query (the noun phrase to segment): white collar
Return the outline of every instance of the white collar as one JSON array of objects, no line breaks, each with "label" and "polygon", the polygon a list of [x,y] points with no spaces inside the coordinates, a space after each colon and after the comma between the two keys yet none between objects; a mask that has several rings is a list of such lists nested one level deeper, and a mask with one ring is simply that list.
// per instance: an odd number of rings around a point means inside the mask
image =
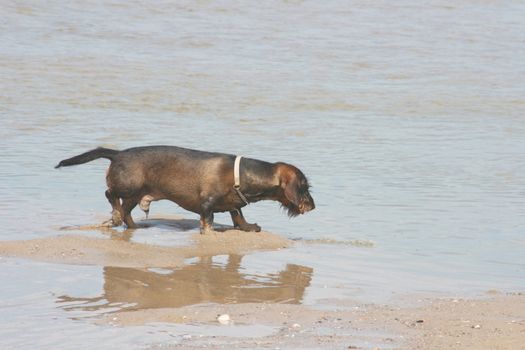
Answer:
[{"label": "white collar", "polygon": [[235,157],[234,170],[234,185],[233,187],[241,199],[247,204],[249,204],[248,200],[247,199],[242,193],[240,190],[240,163],[242,158],[243,157],[239,155]]}]

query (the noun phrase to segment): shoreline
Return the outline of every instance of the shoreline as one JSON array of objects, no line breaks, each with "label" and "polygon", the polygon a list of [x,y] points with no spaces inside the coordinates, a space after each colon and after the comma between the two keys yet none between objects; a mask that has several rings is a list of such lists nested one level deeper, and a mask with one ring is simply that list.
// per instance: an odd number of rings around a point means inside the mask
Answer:
[{"label": "shoreline", "polygon": [[[131,327],[160,324],[169,324],[176,329],[181,326],[193,325],[194,333],[177,336],[175,341],[158,345],[168,349],[198,349],[204,347],[251,349],[256,348],[270,348],[411,349],[516,349],[525,343],[525,293],[507,293],[492,291],[475,298],[454,298],[432,295],[421,296],[405,295],[385,303],[365,303],[347,299],[319,299],[316,304],[302,304],[302,298],[311,281],[312,269],[303,266],[290,264],[270,278],[266,276],[264,281],[257,281],[261,276],[246,274],[240,267],[241,255],[256,251],[269,251],[292,247],[294,242],[275,234],[264,232],[247,234],[236,230],[228,230],[215,234],[184,233],[181,242],[190,244],[171,247],[132,242],[121,237],[112,239],[91,237],[77,234],[67,234],[38,239],[0,242],[0,257],[20,258],[60,264],[104,266],[104,285],[102,295],[92,298],[79,298],[63,296],[60,301],[74,303],[68,309],[88,312],[87,321],[102,327]],[[209,258],[216,255],[228,255],[228,263],[215,267]],[[225,326],[218,322],[217,315],[228,315],[229,320]],[[133,307],[104,308],[125,301]],[[200,332],[211,327],[216,334],[212,336]],[[199,263],[185,264],[192,257],[200,257]],[[238,299],[230,299],[234,293]]]},{"label": "shoreline", "polygon": [[[137,326],[153,323],[192,324],[201,327],[238,327],[240,332],[245,326],[255,325],[273,328],[272,334],[263,336],[248,332],[242,336],[207,336],[197,333],[183,335],[177,344],[163,347],[169,349],[198,349],[204,347],[222,347],[246,349],[278,347],[284,349],[311,348],[368,349],[509,349],[519,349],[525,343],[525,314],[525,293],[513,293],[480,299],[430,298],[423,301],[424,306],[398,307],[388,305],[356,304],[350,308],[322,310],[301,305],[256,303],[238,304],[215,304],[195,305],[179,308],[165,308],[111,313],[98,320],[96,324],[123,327]],[[228,323],[221,326],[217,315],[228,315]]]}]

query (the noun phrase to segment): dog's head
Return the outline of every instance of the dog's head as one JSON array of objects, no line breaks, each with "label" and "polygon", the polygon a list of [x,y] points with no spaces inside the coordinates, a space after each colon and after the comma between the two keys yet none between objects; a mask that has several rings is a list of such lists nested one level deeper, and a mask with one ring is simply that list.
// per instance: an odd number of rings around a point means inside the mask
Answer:
[{"label": "dog's head", "polygon": [[276,174],[279,181],[280,192],[278,200],[287,211],[287,212],[290,217],[294,217],[300,214],[303,214],[314,209],[315,207],[314,201],[310,194],[309,190],[310,186],[306,177],[299,169],[292,165],[284,163],[276,163]]}]

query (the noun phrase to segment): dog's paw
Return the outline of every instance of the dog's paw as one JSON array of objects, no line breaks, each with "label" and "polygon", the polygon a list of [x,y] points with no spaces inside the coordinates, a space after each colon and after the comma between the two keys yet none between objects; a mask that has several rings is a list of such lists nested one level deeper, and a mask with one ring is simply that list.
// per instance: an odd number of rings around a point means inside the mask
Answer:
[{"label": "dog's paw", "polygon": [[251,224],[247,223],[245,224],[240,226],[239,229],[243,231],[250,232],[259,232],[261,231],[261,227],[255,223],[256,224]]},{"label": "dog's paw", "polygon": [[212,234],[216,232],[217,231],[214,231],[212,227],[208,227],[202,228],[201,226],[200,231],[200,233],[201,235]]}]

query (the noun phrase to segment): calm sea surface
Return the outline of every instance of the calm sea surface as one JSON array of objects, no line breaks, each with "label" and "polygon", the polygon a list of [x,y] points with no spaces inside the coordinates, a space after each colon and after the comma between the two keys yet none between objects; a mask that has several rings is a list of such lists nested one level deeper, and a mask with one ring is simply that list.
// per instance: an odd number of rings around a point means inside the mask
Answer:
[{"label": "calm sea surface", "polygon": [[[0,240],[28,239],[65,234],[60,226],[96,224],[109,217],[110,207],[104,196],[106,160],[58,171],[52,168],[60,160],[101,145],[120,149],[142,145],[166,144],[238,154],[270,161],[285,161],[297,165],[311,179],[317,210],[290,221],[274,202],[258,203],[244,210],[247,217],[267,230],[300,241],[289,251],[257,253],[242,258],[240,278],[270,277],[294,264],[309,277],[295,301],[317,306],[328,297],[382,302],[398,295],[417,293],[462,296],[477,295],[491,289],[514,292],[525,288],[525,5],[520,1],[266,1],[258,2],[216,1],[0,1]],[[107,298],[108,281],[121,273],[104,267],[56,265],[2,258],[0,264],[0,345],[30,348],[34,337],[41,339],[40,347],[71,348],[70,336],[93,344],[105,338],[108,346],[136,344],[138,333],[143,343],[162,341],[166,328],[145,327],[133,335],[125,330],[102,329],[96,337],[88,331],[99,326],[71,319],[91,312],[60,307],[64,294],[72,298]],[[164,226],[137,230],[134,241],[173,245],[179,235]],[[198,217],[167,201],[152,204],[152,214]],[[151,270],[147,277],[163,284],[162,274]],[[215,257],[215,266],[228,266],[228,257]],[[123,295],[112,302],[141,304]],[[220,215],[215,220],[229,225],[229,215]],[[143,218],[143,213],[135,209],[135,219]],[[102,238],[99,231],[83,233]],[[62,335],[48,335],[59,328]],[[96,312],[108,311],[103,304]]]}]

